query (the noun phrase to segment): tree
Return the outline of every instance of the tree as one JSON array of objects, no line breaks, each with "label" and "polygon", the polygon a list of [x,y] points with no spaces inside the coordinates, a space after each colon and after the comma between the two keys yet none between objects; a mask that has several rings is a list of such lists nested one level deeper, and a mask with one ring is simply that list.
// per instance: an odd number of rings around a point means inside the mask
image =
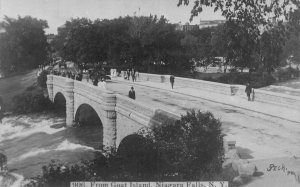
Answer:
[{"label": "tree", "polygon": [[[234,23],[230,26],[237,27],[231,31],[233,31],[228,45],[232,53],[227,53],[227,58],[233,58],[232,64],[241,68],[249,67],[247,68],[254,68],[258,66],[254,61],[254,54],[258,52],[260,48],[259,41],[263,30],[269,30],[273,28],[277,25],[276,22],[280,24],[282,17],[289,21],[295,23],[290,26],[293,27],[299,27],[300,21],[299,23],[300,17],[297,13],[299,11],[300,1],[296,0],[274,0],[270,1],[262,0],[230,0],[226,1],[220,0],[195,0],[193,8],[191,12],[191,20],[200,14],[205,6],[210,7],[214,7],[214,11],[221,11],[222,15],[226,18],[229,23]],[[189,5],[189,0],[178,0],[178,6],[183,5]],[[280,30],[281,34],[285,32],[284,30]]]},{"label": "tree", "polygon": [[290,14],[290,21],[287,26],[288,28],[292,28],[291,32],[283,48],[282,59],[282,64],[284,65],[286,64],[286,60],[288,59],[292,62],[298,64],[300,64],[300,52],[299,54],[300,48],[300,10],[296,10]]},{"label": "tree", "polygon": [[292,62],[298,64],[300,64],[300,52],[299,54],[300,48],[300,35],[295,34],[297,33],[292,33],[290,37],[286,42],[285,46],[283,47],[283,51],[281,57],[281,61],[283,65],[286,65],[286,60],[288,59]]},{"label": "tree", "polygon": [[260,58],[261,62],[260,65],[261,65],[263,69],[267,70],[267,71],[270,75],[275,69],[277,67],[280,65],[282,51],[283,45],[284,47],[285,38],[278,28],[274,28],[272,29],[264,32],[261,37],[260,42]]},{"label": "tree", "polygon": [[88,62],[94,63],[103,61],[107,61],[109,66],[110,65],[126,68],[130,68],[134,67],[147,72],[165,73],[171,70],[171,72],[179,72],[190,69],[191,65],[186,57],[184,48],[181,46],[180,41],[183,36],[181,32],[176,31],[174,25],[167,22],[165,17],[149,16],[120,17],[112,20],[98,20],[92,21],[85,18],[72,19],[66,22],[64,27],[60,28],[58,35],[52,45],[60,52],[58,52],[64,59],[74,61],[75,63]]},{"label": "tree", "polygon": [[0,62],[1,70],[7,73],[12,70],[19,71],[35,68],[40,64],[44,63],[46,59],[47,55],[47,49],[48,45],[44,30],[48,25],[45,20],[39,20],[35,18],[28,16],[22,18],[20,16],[16,19],[10,18],[5,15],[4,21],[0,23],[2,28],[6,31],[0,34]]},{"label": "tree", "polygon": [[215,174],[221,171],[224,156],[223,143],[223,136],[221,128],[221,122],[215,118],[210,112],[203,113],[199,111],[191,110],[179,120],[174,123],[173,121],[163,123],[163,125],[156,126],[152,128],[153,134],[149,136],[152,137],[155,142],[158,152],[163,160],[161,167],[161,170],[168,174],[177,174],[181,176],[183,180],[205,180],[209,179],[211,174]]}]

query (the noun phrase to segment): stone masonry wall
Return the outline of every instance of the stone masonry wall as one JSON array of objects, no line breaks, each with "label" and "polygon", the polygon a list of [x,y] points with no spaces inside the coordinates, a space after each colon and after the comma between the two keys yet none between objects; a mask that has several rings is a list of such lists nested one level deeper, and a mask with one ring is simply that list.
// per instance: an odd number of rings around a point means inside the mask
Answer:
[{"label": "stone masonry wall", "polygon": [[[275,104],[294,109],[300,109],[300,98],[295,96],[290,96],[290,95],[272,92],[258,89],[255,89],[255,100],[261,102]],[[211,91],[222,94],[227,95],[231,95],[231,87],[232,85],[200,80],[185,78],[179,77],[175,77],[175,81],[174,85],[181,86],[187,86],[192,88],[203,89],[207,91]],[[139,73],[139,80],[146,81],[161,83],[170,84],[169,79],[170,75],[163,75],[143,73]],[[245,85],[233,85],[239,89],[237,90],[236,96],[246,99],[245,89]]]}]

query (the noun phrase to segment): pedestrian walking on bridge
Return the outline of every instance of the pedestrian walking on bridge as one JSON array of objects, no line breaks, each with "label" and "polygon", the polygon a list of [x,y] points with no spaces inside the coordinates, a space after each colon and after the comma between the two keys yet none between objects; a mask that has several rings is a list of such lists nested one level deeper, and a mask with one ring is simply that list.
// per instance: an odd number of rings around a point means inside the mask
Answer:
[{"label": "pedestrian walking on bridge", "polygon": [[245,93],[247,94],[248,100],[249,101],[251,101],[250,96],[252,92],[252,89],[249,83],[247,83],[246,86]]},{"label": "pedestrian walking on bridge", "polygon": [[170,81],[172,89],[173,89],[175,77],[172,75],[170,77]]},{"label": "pedestrian walking on bridge", "polygon": [[135,95],[135,91],[133,87],[131,87],[131,90],[129,92],[129,98],[130,98],[135,100],[136,96]]},{"label": "pedestrian walking on bridge", "polygon": [[135,73],[136,73],[134,69],[132,69],[131,74],[133,83],[136,79],[136,77]]},{"label": "pedestrian walking on bridge", "polygon": [[97,75],[94,80],[93,83],[94,86],[98,86],[99,79],[98,81],[98,75]]},{"label": "pedestrian walking on bridge", "polygon": [[130,80],[130,71],[131,70],[127,69],[127,79]]}]

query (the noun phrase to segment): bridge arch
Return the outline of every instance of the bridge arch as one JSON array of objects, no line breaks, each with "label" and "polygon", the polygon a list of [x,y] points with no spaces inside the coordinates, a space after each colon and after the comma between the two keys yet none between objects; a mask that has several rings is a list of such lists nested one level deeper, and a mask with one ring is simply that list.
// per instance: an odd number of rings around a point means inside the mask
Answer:
[{"label": "bridge arch", "polygon": [[54,97],[54,106],[56,111],[58,111],[63,114],[66,115],[66,99],[62,92],[57,92]]},{"label": "bridge arch", "polygon": [[146,138],[141,135],[135,133],[129,135],[122,139],[117,150],[117,155],[123,160],[121,160],[123,167],[125,167],[127,171],[131,172],[132,174],[137,175],[140,173],[156,173],[157,171],[157,164],[156,166],[158,155],[153,142],[150,140]]},{"label": "bridge arch", "polygon": [[97,118],[99,118],[98,127],[102,129],[102,133],[99,137],[105,147],[112,147],[117,148],[123,139],[134,132],[137,132],[144,127],[148,127],[153,124],[161,124],[153,117],[158,110],[136,101],[115,93],[115,92],[97,87],[86,83],[63,77],[52,75],[47,75],[47,87],[50,101],[55,102],[59,97],[64,99],[60,103],[65,103],[66,109],[66,126],[70,128],[75,120],[88,121],[84,118],[90,118],[80,116],[82,108],[87,105],[93,109],[93,114],[97,113]]},{"label": "bridge arch", "polygon": [[96,149],[102,149],[103,147],[103,138],[104,140],[103,133],[103,124],[101,118],[101,114],[95,109],[90,105],[86,103],[82,103],[76,108],[75,112],[74,121],[79,123],[79,127],[78,136],[82,136],[83,143]]}]

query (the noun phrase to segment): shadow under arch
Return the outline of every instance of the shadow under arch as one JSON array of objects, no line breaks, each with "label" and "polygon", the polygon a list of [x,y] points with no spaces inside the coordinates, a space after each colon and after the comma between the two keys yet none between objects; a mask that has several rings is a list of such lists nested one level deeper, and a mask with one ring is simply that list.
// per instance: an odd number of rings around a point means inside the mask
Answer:
[{"label": "shadow under arch", "polygon": [[66,116],[66,99],[62,93],[60,92],[59,92],[55,95],[54,100],[54,107],[55,111],[61,115]]},{"label": "shadow under arch", "polygon": [[122,167],[126,171],[132,175],[137,177],[141,179],[146,178],[152,176],[158,172],[159,164],[159,156],[157,151],[156,151],[154,143],[150,140],[138,134],[131,134],[122,139],[117,150],[117,157],[120,159]]},{"label": "shadow under arch", "polygon": [[77,140],[80,140],[79,144],[80,143],[89,146],[93,147],[95,149],[102,149],[103,147],[103,125],[101,120],[96,111],[88,104],[81,104],[76,111],[75,116],[75,122],[78,124],[73,128],[73,132]]}]

